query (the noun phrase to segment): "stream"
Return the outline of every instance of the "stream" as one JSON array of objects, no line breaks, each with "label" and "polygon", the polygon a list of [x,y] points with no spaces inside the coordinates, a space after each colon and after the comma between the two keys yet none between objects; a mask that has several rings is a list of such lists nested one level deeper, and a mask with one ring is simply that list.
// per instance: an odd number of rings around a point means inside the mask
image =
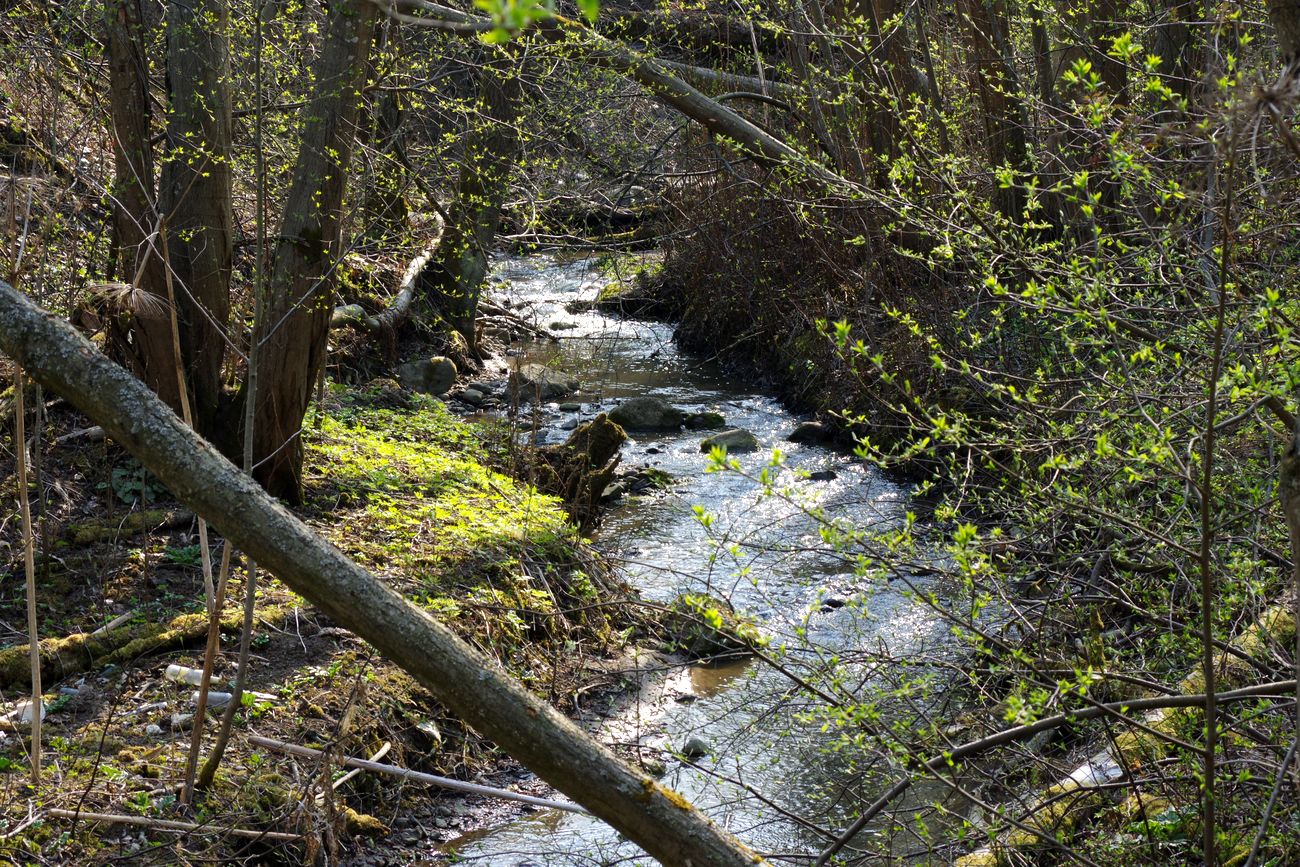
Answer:
[{"label": "stream", "polygon": [[[559,340],[511,344],[516,360],[546,363],[581,379],[580,412],[564,412],[554,403],[521,410],[536,442],[561,442],[575,424],[632,396],[656,396],[687,411],[720,411],[730,427],[744,428],[758,436],[760,451],[737,456],[747,475],[759,474],[779,447],[788,469],[819,474],[819,481],[782,471],[783,496],[764,496],[754,480],[732,472],[712,472],[699,444],[709,432],[634,433],[623,449],[623,467],[649,465],[672,474],[670,490],[623,499],[610,508],[594,538],[598,547],[621,567],[625,580],[649,600],[665,602],[688,590],[724,598],[756,620],[775,646],[785,645],[787,666],[807,674],[829,655],[848,660],[848,672],[862,680],[881,677],[891,655],[938,652],[951,645],[948,625],[901,588],[856,577],[849,561],[829,550],[806,507],[861,528],[890,529],[904,519],[909,492],[853,456],[824,447],[785,441],[800,419],[761,389],[760,376],[744,376],[678,350],[670,324],[604,316],[573,303],[594,298],[606,279],[592,263],[541,256],[502,257],[494,263],[492,299],[559,335]],[[790,812],[831,830],[842,825],[843,785],[868,773],[890,774],[888,765],[873,766],[866,750],[828,750],[828,737],[806,698],[786,676],[759,662],[676,667],[652,678],[614,715],[590,726],[598,735],[664,767],[661,783],[680,792],[756,850],[767,853],[815,853],[826,838],[782,813]],[[561,811],[539,811],[453,839],[440,847],[462,863],[501,865],[653,864],[600,820]],[[680,754],[692,739],[709,754],[687,761]],[[701,508],[712,518],[707,528],[697,513]]]}]

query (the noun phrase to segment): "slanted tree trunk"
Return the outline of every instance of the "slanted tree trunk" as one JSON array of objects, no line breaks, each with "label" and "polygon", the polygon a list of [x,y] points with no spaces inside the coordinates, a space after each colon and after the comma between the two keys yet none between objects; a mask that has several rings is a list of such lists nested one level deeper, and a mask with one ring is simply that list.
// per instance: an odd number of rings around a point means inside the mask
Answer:
[{"label": "slanted tree trunk", "polygon": [[111,293],[108,303],[108,344],[110,352],[178,412],[181,408],[162,263],[153,233],[158,222],[154,199],[156,171],[150,138],[152,113],[148,90],[150,68],[145,49],[146,24],[140,0],[105,0],[105,40],[109,66],[109,102],[116,177],[111,192],[114,234],[119,252],[118,278],[129,290]]},{"label": "slanted tree trunk", "polygon": [[221,373],[230,307],[230,281],[232,240],[231,163],[231,109],[227,36],[227,8],[225,0],[173,0],[168,7],[167,36],[168,79],[171,87],[167,134],[167,154],[160,183],[159,204],[166,221],[168,260],[173,276],[182,352],[195,428],[206,436],[212,436],[221,392]]},{"label": "slanted tree trunk", "polygon": [[440,623],[328,544],[182,423],[137,380],[113,364],[63,320],[44,312],[7,284],[0,281],[0,347],[41,382],[77,406],[156,475],[183,502],[213,523],[230,543],[251,556],[340,625],[355,632],[404,669],[453,712],[557,788],[612,825],[662,863],[676,867],[752,867],[766,863],[701,814],[689,802],[623,762]]},{"label": "slanted tree trunk", "polygon": [[[264,320],[259,324],[253,351],[263,376],[255,398],[254,475],[270,493],[297,504],[301,498],[302,447],[300,431],[326,352],[335,285],[331,265],[341,252],[341,213],[365,70],[371,43],[376,5],[368,0],[341,0],[330,4],[324,44],[316,64],[314,95],[304,110],[299,152],[278,235],[273,248]],[[248,399],[246,386],[237,405]]]},{"label": "slanted tree trunk", "polygon": [[444,317],[464,338],[472,353],[476,350],[475,323],[479,296],[487,270],[488,256],[498,225],[501,207],[520,144],[517,125],[522,87],[516,52],[503,47],[482,71],[478,109],[467,136],[456,196],[450,211],[450,219],[425,284]]}]

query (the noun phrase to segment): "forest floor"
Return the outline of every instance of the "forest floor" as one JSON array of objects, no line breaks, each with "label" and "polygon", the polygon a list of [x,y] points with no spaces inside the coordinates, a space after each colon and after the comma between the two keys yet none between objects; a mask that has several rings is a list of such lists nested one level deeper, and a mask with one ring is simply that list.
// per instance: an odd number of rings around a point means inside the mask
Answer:
[{"label": "forest floor", "polygon": [[[196,521],[137,463],[111,442],[70,434],[88,423],[63,403],[50,406],[40,470],[45,494],[38,558],[38,616],[43,642],[46,701],[43,783],[39,794],[28,788],[28,737],[13,723],[0,733],[0,797],[8,830],[0,841],[0,859],[24,863],[98,863],[131,853],[135,863],[284,860],[297,863],[323,849],[337,856],[356,850],[354,838],[392,834],[395,842],[436,844],[510,810],[448,798],[427,787],[360,773],[335,789],[327,783],[344,775],[335,763],[287,757],[249,744],[249,734],[366,758],[388,746],[385,763],[502,786],[539,785],[492,746],[465,729],[401,671],[268,575],[259,580],[246,697],[216,783],[187,810],[176,804],[194,724],[192,686],[167,679],[168,665],[201,668],[206,620]],[[632,601],[568,521],[561,503],[502,471],[519,457],[504,426],[459,420],[436,398],[412,395],[383,380],[357,390],[334,386],[306,427],[306,504],[298,511],[319,533],[443,621],[561,709],[595,705],[626,688],[620,663],[645,625]],[[16,520],[3,528],[8,570],[0,597],[0,715],[17,707],[28,686],[21,546]],[[160,834],[142,827],[33,819],[36,806],[212,824],[212,833]],[[214,690],[226,690],[234,676],[245,573],[232,569]],[[285,831],[304,835],[302,844],[236,838],[220,828]],[[209,711],[201,753],[211,751],[219,712]],[[211,545],[214,569],[222,554],[215,533]]]}]

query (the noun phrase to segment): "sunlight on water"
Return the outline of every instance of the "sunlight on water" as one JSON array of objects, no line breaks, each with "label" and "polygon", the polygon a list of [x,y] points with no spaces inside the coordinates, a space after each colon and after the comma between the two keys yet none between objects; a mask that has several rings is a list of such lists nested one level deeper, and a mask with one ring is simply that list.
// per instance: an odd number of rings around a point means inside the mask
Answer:
[{"label": "sunlight on water", "polygon": [[[927,608],[887,582],[859,578],[843,557],[826,550],[809,509],[820,509],[826,518],[883,529],[898,525],[907,503],[906,492],[848,454],[785,441],[799,420],[758,387],[760,383],[677,351],[669,325],[609,318],[572,303],[594,298],[602,282],[586,263],[505,257],[496,264],[497,300],[561,336],[559,341],[527,344],[519,358],[552,365],[581,378],[581,420],[610,409],[622,398],[651,394],[689,411],[721,411],[730,427],[746,428],[760,440],[761,451],[739,457],[745,473],[757,475],[781,449],[783,497],[764,496],[755,482],[735,473],[710,473],[699,443],[706,433],[689,431],[634,435],[622,452],[624,466],[649,465],[672,474],[676,484],[667,493],[626,499],[608,513],[595,541],[608,556],[622,563],[627,580],[651,600],[666,601],[687,590],[728,598],[737,609],[757,618],[792,668],[815,673],[826,656],[848,657],[861,679],[876,676],[874,651],[944,645],[948,633]],[[691,737],[701,738],[711,752],[691,765],[666,752],[663,783],[678,790],[755,848],[773,851],[815,851],[821,841],[752,795],[750,788],[774,802],[834,825],[833,799],[847,756],[827,751],[827,739],[786,676],[761,663],[745,662],[715,667],[691,666],[658,680],[629,710],[597,730],[620,744],[677,751]],[[468,862],[498,865],[564,865],[650,862],[599,820],[572,814],[545,811],[456,840],[443,848]],[[535,409],[541,442],[562,442],[567,414],[552,405]],[[707,531],[693,512],[698,505],[716,517]],[[820,481],[796,477],[796,471],[835,474]]]}]

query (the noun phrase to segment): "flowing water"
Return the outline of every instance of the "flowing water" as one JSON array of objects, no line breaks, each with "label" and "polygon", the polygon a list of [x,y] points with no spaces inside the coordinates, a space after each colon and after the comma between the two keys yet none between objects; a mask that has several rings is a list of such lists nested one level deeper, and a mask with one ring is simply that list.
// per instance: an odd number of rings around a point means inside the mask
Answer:
[{"label": "flowing water", "polygon": [[[808,674],[831,654],[852,661],[849,672],[864,681],[881,675],[891,656],[949,647],[948,628],[932,611],[900,588],[855,577],[850,561],[828,549],[811,509],[863,529],[888,530],[904,519],[908,492],[854,457],[821,446],[792,444],[785,440],[800,420],[760,387],[759,377],[730,372],[676,348],[670,325],[584,312],[574,302],[594,298],[603,280],[593,265],[536,256],[497,260],[494,299],[561,336],[559,340],[514,345],[519,361],[542,361],[581,378],[580,412],[562,412],[555,403],[530,409],[532,437],[541,442],[562,442],[572,425],[633,396],[654,395],[688,411],[711,410],[758,436],[759,452],[737,456],[746,474],[711,471],[699,444],[707,432],[635,433],[623,449],[623,466],[649,465],[671,474],[675,482],[669,491],[624,499],[609,510],[595,537],[596,545],[621,564],[625,580],[649,599],[663,602],[689,590],[729,599],[737,609],[755,618],[774,643],[789,647],[788,666]],[[834,829],[843,821],[836,806],[844,782],[864,771],[863,756],[848,748],[830,752],[821,720],[807,714],[813,708],[785,675],[762,663],[686,666],[656,678],[620,713],[595,729],[602,738],[664,762],[663,784],[676,789],[759,851],[781,853],[815,852],[826,840],[783,811]],[[467,862],[500,865],[652,863],[598,819],[544,810],[455,840],[442,848]],[[751,477],[763,472],[778,447],[784,457],[779,496],[766,496]],[[701,739],[710,753],[688,763],[677,754],[691,737]],[[819,480],[796,477],[795,470],[820,474]]]}]

